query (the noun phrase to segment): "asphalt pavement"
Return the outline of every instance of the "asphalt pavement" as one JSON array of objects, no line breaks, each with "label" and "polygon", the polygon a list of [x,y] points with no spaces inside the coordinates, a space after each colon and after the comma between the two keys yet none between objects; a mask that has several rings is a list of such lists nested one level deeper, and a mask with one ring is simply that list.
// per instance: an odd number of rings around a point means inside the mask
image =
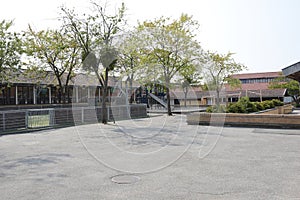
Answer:
[{"label": "asphalt pavement", "polygon": [[41,199],[46,200],[75,199],[151,199],[155,200],[166,199],[231,199],[300,199],[300,130],[220,127],[195,126],[186,124],[186,119],[184,115],[177,115],[170,117],[163,115],[158,115],[150,118],[122,121],[107,125],[98,124],[64,128],[24,134],[0,136],[0,191],[1,199]]}]

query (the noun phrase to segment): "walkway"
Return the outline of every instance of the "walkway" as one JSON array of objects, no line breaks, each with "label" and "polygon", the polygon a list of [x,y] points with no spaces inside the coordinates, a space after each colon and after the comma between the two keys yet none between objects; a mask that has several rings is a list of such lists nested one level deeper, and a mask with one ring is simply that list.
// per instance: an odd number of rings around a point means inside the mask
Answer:
[{"label": "walkway", "polygon": [[300,115],[300,109],[294,109],[292,113],[290,114],[295,114]]}]

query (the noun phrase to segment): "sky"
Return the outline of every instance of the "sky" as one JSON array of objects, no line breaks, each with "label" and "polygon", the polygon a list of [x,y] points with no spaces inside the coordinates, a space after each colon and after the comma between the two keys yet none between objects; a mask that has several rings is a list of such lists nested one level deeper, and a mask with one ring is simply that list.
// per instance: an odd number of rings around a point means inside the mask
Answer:
[{"label": "sky", "polygon": [[[107,3],[109,9],[113,11],[123,2],[127,8],[126,15],[129,24],[133,26],[139,21],[149,20],[163,16],[178,18],[183,12],[193,16],[193,19],[199,21],[200,27],[197,31],[197,38],[203,49],[224,54],[228,52],[233,52],[235,61],[244,64],[249,69],[243,72],[258,72],[279,71],[283,68],[300,61],[300,27],[298,22],[300,21],[300,0],[111,0],[99,2]],[[38,30],[58,27],[59,8],[62,4],[79,12],[90,12],[90,0],[10,0],[1,2],[0,13],[0,19],[14,20],[14,30],[26,30],[29,24]]]}]

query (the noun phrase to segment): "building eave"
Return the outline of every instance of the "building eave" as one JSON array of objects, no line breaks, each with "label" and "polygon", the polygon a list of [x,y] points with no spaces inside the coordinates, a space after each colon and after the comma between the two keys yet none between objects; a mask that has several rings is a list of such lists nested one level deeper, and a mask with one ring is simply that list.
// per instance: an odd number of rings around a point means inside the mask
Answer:
[{"label": "building eave", "polygon": [[283,75],[287,77],[295,80],[300,81],[300,62],[298,62],[294,64],[284,68],[282,70]]}]

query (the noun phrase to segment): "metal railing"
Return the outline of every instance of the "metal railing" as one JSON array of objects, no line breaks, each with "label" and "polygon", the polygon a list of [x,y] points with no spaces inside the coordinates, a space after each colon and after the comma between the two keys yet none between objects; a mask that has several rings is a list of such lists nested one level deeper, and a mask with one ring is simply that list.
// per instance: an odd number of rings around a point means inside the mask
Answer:
[{"label": "metal railing", "polygon": [[[93,123],[97,123],[101,121],[102,107],[74,107],[72,108],[57,108],[35,109],[18,110],[0,111],[0,135],[5,133],[24,132],[34,130],[38,130],[48,128],[53,128],[81,124]],[[122,120],[132,118],[138,118],[147,116],[147,112],[146,105],[140,105],[130,105],[128,110],[128,106],[111,106],[107,107],[108,111],[108,120]]]}]

